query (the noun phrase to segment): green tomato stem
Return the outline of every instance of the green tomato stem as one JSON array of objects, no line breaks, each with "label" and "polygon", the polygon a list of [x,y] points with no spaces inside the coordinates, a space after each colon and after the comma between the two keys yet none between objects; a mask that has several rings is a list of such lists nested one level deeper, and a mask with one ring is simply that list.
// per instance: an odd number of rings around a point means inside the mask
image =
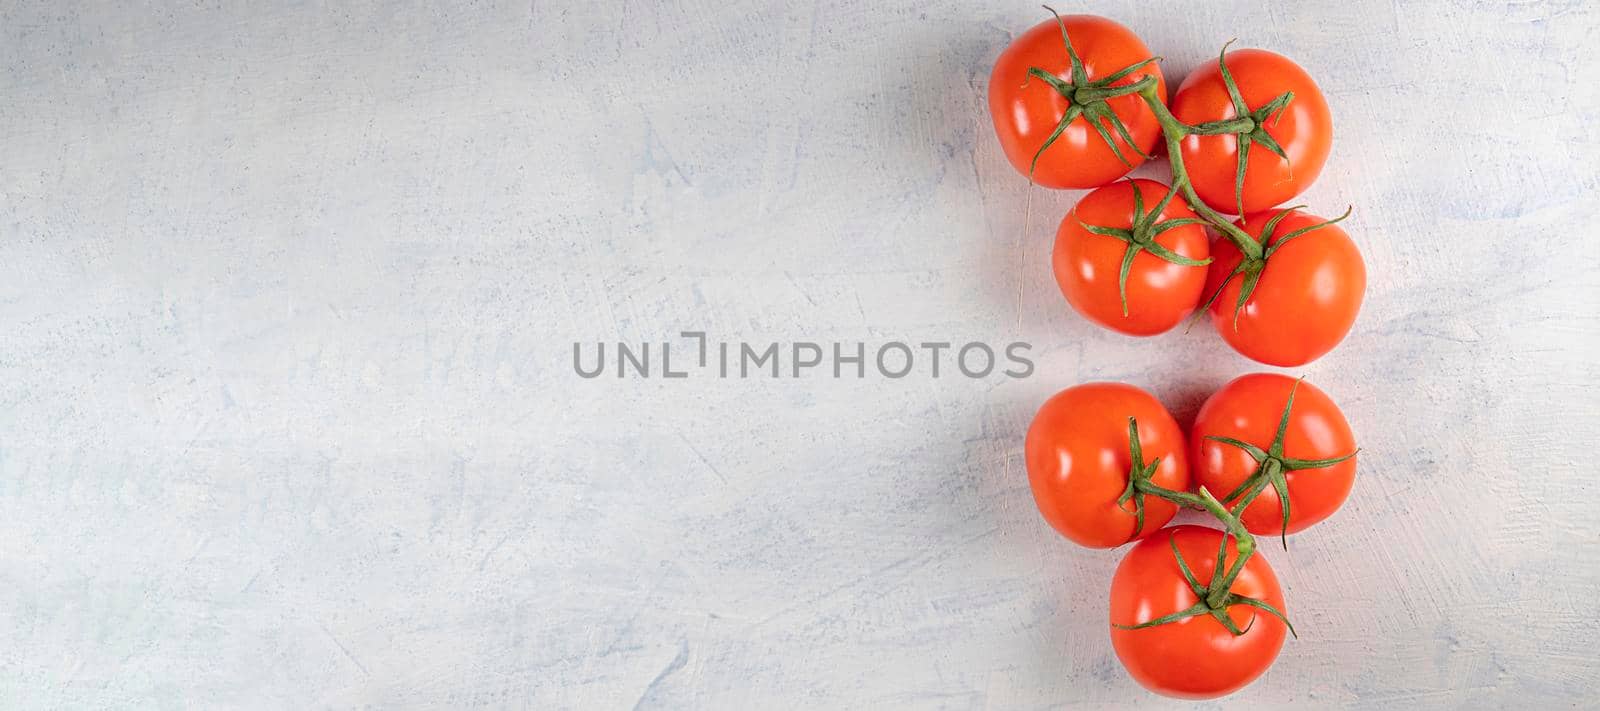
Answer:
[{"label": "green tomato stem", "polygon": [[1162,129],[1172,173],[1172,189],[1180,192],[1193,211],[1234,244],[1244,256],[1246,261],[1260,259],[1264,249],[1257,241],[1202,201],[1194,190],[1181,157],[1181,142],[1187,136],[1223,132],[1218,129],[1231,122],[1254,121],[1248,117],[1206,125],[1202,128],[1190,126],[1177,119],[1159,99],[1155,77],[1146,77],[1128,86],[1138,87],[1137,92],[1149,107]]},{"label": "green tomato stem", "polygon": [[1191,133],[1195,135],[1218,135],[1248,133],[1256,129],[1257,123],[1254,119],[1248,116],[1201,124],[1191,127]]},{"label": "green tomato stem", "polygon": [[1097,101],[1138,93],[1140,85],[1136,82],[1128,85],[1104,87],[1087,86],[1075,88],[1073,92],[1073,97],[1079,104],[1086,104]]},{"label": "green tomato stem", "polygon": [[1224,607],[1228,599],[1231,587],[1256,549],[1255,538],[1245,527],[1236,515],[1231,512],[1204,487],[1200,487],[1198,495],[1167,489],[1146,480],[1135,480],[1134,485],[1140,492],[1158,497],[1184,507],[1206,511],[1216,517],[1236,540],[1237,558],[1226,572],[1214,571],[1212,580],[1208,585],[1204,602],[1212,609]]}]

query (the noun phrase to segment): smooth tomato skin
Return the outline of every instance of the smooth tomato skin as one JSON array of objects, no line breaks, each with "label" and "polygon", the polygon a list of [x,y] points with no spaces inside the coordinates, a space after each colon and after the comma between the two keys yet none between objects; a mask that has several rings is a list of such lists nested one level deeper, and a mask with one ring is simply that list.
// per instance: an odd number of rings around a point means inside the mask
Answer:
[{"label": "smooth tomato skin", "polygon": [[[1128,229],[1134,214],[1134,191],[1137,186],[1146,210],[1153,209],[1169,191],[1169,187],[1152,180],[1140,179],[1116,182],[1089,193],[1064,218],[1058,230],[1052,260],[1056,281],[1070,305],[1088,320],[1111,330],[1134,336],[1149,336],[1169,331],[1197,308],[1207,276],[1207,267],[1175,265],[1143,250],[1135,256],[1126,285],[1128,313],[1124,316],[1118,282],[1122,260],[1128,245],[1120,240],[1086,231],[1081,224]],[[1202,261],[1210,255],[1210,244],[1203,226],[1187,225],[1158,234],[1155,241],[1177,254]],[[1161,212],[1160,220],[1195,217],[1193,212],[1177,197]]]},{"label": "smooth tomato skin", "polygon": [[[1247,107],[1254,111],[1288,90],[1295,94],[1285,110],[1267,122],[1266,130],[1284,150],[1288,159],[1279,157],[1260,145],[1251,146],[1243,188],[1243,206],[1246,214],[1277,206],[1305,191],[1319,175],[1330,152],[1333,130],[1328,104],[1314,80],[1296,63],[1278,54],[1258,49],[1244,49],[1226,53],[1227,66]],[[1181,157],[1197,194],[1210,207],[1227,215],[1238,212],[1235,190],[1238,139],[1233,135],[1190,136],[1180,142]],[[1192,125],[1237,117],[1216,61],[1209,61],[1186,77],[1171,101],[1170,110],[1180,121]]]},{"label": "smooth tomato skin", "polygon": [[[1046,521],[1062,535],[1080,545],[1093,548],[1113,548],[1134,539],[1136,520],[1132,500],[1120,506],[1116,502],[1127,487],[1130,459],[1127,417],[1136,417],[1144,463],[1161,458],[1151,482],[1168,489],[1187,490],[1190,480],[1183,431],[1157,398],[1139,388],[1121,383],[1089,383],[1062,390],[1043,404],[1029,428],[1025,443],[1026,467],[1036,504]],[[1176,505],[1148,495],[1144,525],[1139,537],[1147,536],[1164,526],[1176,512]]]},{"label": "smooth tomato skin", "polygon": [[[1273,663],[1285,639],[1286,627],[1278,618],[1245,605],[1230,606],[1228,616],[1245,634],[1236,637],[1208,614],[1139,630],[1110,629],[1112,645],[1121,663],[1135,680],[1149,690],[1167,696],[1190,699],[1216,698],[1236,691],[1260,676]],[[1184,580],[1170,547],[1173,540],[1200,584],[1210,583],[1223,535],[1219,530],[1190,525],[1181,525],[1165,529],[1132,547],[1115,571],[1110,590],[1110,624],[1135,625],[1185,609],[1199,601]],[[1230,589],[1235,593],[1263,600],[1288,615],[1277,578],[1257,548]],[[1226,563],[1231,566],[1238,554],[1230,538]]]},{"label": "smooth tomato skin", "polygon": [[[1256,461],[1242,449],[1207,439],[1210,435],[1237,439],[1266,449],[1273,440],[1287,399],[1297,380],[1274,372],[1244,375],[1224,385],[1201,406],[1191,430],[1192,465],[1196,482],[1218,497],[1227,496],[1256,470]],[[1350,454],[1357,450],[1352,430],[1340,409],[1327,394],[1309,382],[1299,382],[1284,444],[1284,457],[1306,460],[1329,459]],[[1288,533],[1297,533],[1331,516],[1346,501],[1354,483],[1358,456],[1328,467],[1285,472],[1290,502]],[[1240,515],[1241,521],[1252,534],[1277,535],[1284,530],[1281,503],[1274,489],[1269,486]]]},{"label": "smooth tomato skin", "polygon": [[[1068,103],[1050,86],[1026,73],[1035,66],[1070,82],[1072,66],[1055,19],[1050,19],[1019,35],[997,58],[990,77],[988,97],[992,121],[1006,157],[1019,173],[1028,177],[1032,160],[1067,111]],[[1046,187],[1080,189],[1102,186],[1128,173],[1132,168],[1122,163],[1084,118],[1078,117],[1041,156],[1032,176],[1033,182]],[[1067,32],[1092,81],[1154,56],[1130,29],[1105,18],[1086,15],[1062,16]],[[1160,139],[1159,123],[1136,93],[1107,100],[1107,104],[1124,123],[1139,150],[1148,155]],[[1117,86],[1134,83],[1146,76],[1157,77],[1159,97],[1165,102],[1167,87],[1158,63],[1152,63],[1117,82]],[[1108,127],[1108,131],[1131,166],[1136,167],[1145,160]]]},{"label": "smooth tomato skin", "polygon": [[[1211,321],[1224,340],[1239,353],[1259,362],[1284,368],[1307,364],[1332,350],[1348,334],[1360,310],[1366,286],[1366,272],[1361,253],[1340,225],[1329,225],[1294,238],[1269,259],[1250,298],[1239,312],[1235,326],[1235,309],[1244,275],[1234,276],[1210,306]],[[1218,239],[1214,245],[1205,293],[1211,295],[1243,258],[1236,245],[1226,239]],[[1298,229],[1326,221],[1321,217],[1297,211],[1277,224],[1268,245]],[[1235,224],[1259,242],[1263,226],[1281,210],[1250,215]]]}]

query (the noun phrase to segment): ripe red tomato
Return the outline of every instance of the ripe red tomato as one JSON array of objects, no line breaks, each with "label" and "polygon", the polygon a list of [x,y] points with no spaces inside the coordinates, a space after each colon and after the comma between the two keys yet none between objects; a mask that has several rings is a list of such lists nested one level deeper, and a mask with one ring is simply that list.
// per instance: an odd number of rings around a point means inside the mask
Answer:
[{"label": "ripe red tomato", "polygon": [[[1154,496],[1135,495],[1119,503],[1129,488],[1130,472],[1136,464],[1155,469],[1148,474],[1152,484],[1179,491],[1188,489],[1189,475],[1182,430],[1157,398],[1136,387],[1120,383],[1091,383],[1068,388],[1049,399],[1038,411],[1025,437],[1026,466],[1035,501],[1046,521],[1065,537],[1085,547],[1110,548],[1144,536],[1164,526],[1176,512],[1176,505]],[[1136,419],[1140,458],[1135,462],[1130,445],[1129,417]],[[1136,512],[1141,499],[1145,510],[1142,528]]]},{"label": "ripe red tomato", "polygon": [[[1076,311],[1101,326],[1129,335],[1146,336],[1165,332],[1179,323],[1197,307],[1208,272],[1201,263],[1209,258],[1210,246],[1205,230],[1200,224],[1185,224],[1151,235],[1158,224],[1167,220],[1196,219],[1194,213],[1178,198],[1162,204],[1171,190],[1167,186],[1151,180],[1138,179],[1113,183],[1089,193],[1069,212],[1058,229],[1053,257],[1054,275],[1063,294]],[[1116,236],[1092,232],[1084,226],[1116,229],[1123,234]],[[1155,254],[1155,250],[1180,257],[1176,262]]]},{"label": "ripe red tomato", "polygon": [[1334,348],[1349,332],[1361,307],[1366,284],[1365,266],[1358,249],[1342,228],[1317,217],[1304,212],[1279,210],[1249,216],[1234,223],[1259,242],[1264,232],[1270,236],[1265,242],[1269,255],[1260,269],[1259,277],[1242,308],[1237,308],[1240,291],[1250,285],[1249,273],[1234,273],[1244,260],[1236,245],[1225,239],[1215,241],[1205,294],[1217,294],[1209,307],[1213,325],[1229,345],[1245,356],[1270,365],[1289,367],[1311,362]]},{"label": "ripe red tomato", "polygon": [[[1283,150],[1283,158],[1270,150],[1270,143],[1249,140],[1242,194],[1244,214],[1272,208],[1302,193],[1319,175],[1327,159],[1332,141],[1332,121],[1326,101],[1316,83],[1301,67],[1281,55],[1253,48],[1225,53],[1226,64],[1247,112],[1239,112],[1232,100],[1218,63],[1208,62],[1187,76],[1172,99],[1170,110],[1180,120],[1190,125],[1231,119],[1261,110],[1286,91],[1294,94],[1284,110],[1257,117],[1258,126]],[[1181,157],[1198,196],[1211,208],[1230,215],[1239,213],[1236,179],[1240,144],[1238,134],[1189,135],[1180,142]]]},{"label": "ripe red tomato", "polygon": [[[1116,625],[1133,625],[1148,622],[1189,608],[1200,600],[1182,574],[1173,551],[1174,544],[1200,585],[1208,585],[1216,573],[1217,555],[1223,540],[1223,532],[1198,526],[1182,525],[1167,528],[1132,547],[1114,572],[1110,593],[1111,642],[1120,661],[1138,683],[1154,692],[1173,697],[1193,699],[1215,698],[1238,690],[1262,674],[1274,661],[1284,641],[1287,625],[1275,616],[1245,604],[1228,605],[1226,615],[1244,634],[1236,636],[1211,615],[1203,614],[1142,629],[1119,629]],[[1229,590],[1267,603],[1281,611],[1285,610],[1278,580],[1259,551],[1248,560]],[[1233,539],[1229,537],[1225,569],[1232,566],[1238,555]]]},{"label": "ripe red tomato", "polygon": [[[1240,376],[1217,391],[1201,406],[1190,434],[1196,480],[1233,510],[1250,532],[1260,534],[1295,533],[1329,517],[1343,504],[1352,489],[1356,468],[1354,436],[1342,412],[1327,394],[1310,384],[1275,372]],[[1228,438],[1253,445],[1274,460],[1288,495],[1289,513],[1285,527],[1284,511],[1276,488],[1267,465],[1244,448],[1210,438]],[[1248,484],[1262,484],[1261,493],[1240,512],[1237,503],[1248,493],[1238,490]],[[1279,433],[1291,393],[1294,399],[1280,440]],[[1343,458],[1325,466],[1307,466]]]},{"label": "ripe red tomato", "polygon": [[[1091,102],[1109,108],[1127,129],[1127,137],[1106,121],[1100,121],[1105,137],[1083,116],[1073,119],[1047,149],[1041,151],[1071,106],[1067,98],[1043,79],[1029,76],[1029,68],[1039,68],[1061,82],[1075,82],[1067,48],[1056,20],[1051,18],[1019,36],[1001,53],[993,68],[989,85],[989,105],[995,129],[1007,158],[1019,172],[1045,187],[1082,189],[1100,186],[1119,178],[1143,162],[1160,138],[1159,124],[1137,93]],[[1128,29],[1108,19],[1083,14],[1060,17],[1091,83],[1109,78],[1121,70],[1153,58],[1151,51]],[[1157,78],[1159,95],[1165,102],[1166,88],[1159,65],[1152,62],[1105,86],[1125,86],[1150,75]],[[1121,160],[1108,144],[1107,137],[1118,149]]]}]

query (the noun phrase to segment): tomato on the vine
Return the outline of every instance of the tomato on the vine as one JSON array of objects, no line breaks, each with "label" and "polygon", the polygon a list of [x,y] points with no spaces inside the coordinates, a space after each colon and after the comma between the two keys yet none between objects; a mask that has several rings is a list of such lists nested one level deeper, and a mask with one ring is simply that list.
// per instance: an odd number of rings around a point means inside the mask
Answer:
[{"label": "tomato on the vine", "polygon": [[1071,306],[1086,318],[1109,329],[1130,335],[1147,336],[1165,332],[1179,323],[1197,307],[1206,279],[1210,248],[1203,222],[1165,185],[1151,180],[1140,179],[1117,182],[1089,193],[1065,216],[1057,232],[1052,266],[1059,287]]},{"label": "tomato on the vine", "polygon": [[[1217,62],[1208,62],[1186,77],[1171,100],[1170,110],[1181,122],[1195,126],[1249,117],[1249,125],[1236,127],[1237,132],[1189,135],[1180,142],[1181,159],[1196,193],[1211,209],[1230,214],[1247,214],[1277,206],[1303,192],[1319,176],[1329,154],[1333,130],[1328,104],[1314,80],[1294,62],[1278,54],[1255,48],[1223,53],[1227,74]],[[1237,180],[1241,151],[1245,156],[1242,186]],[[1293,92],[1286,104],[1277,104],[1287,92]],[[1230,78],[1237,91],[1230,91]]]},{"label": "tomato on the vine", "polygon": [[[1003,150],[1014,167],[1037,184],[1054,188],[1088,188],[1104,185],[1124,175],[1145,160],[1161,136],[1158,121],[1136,93],[1114,95],[1116,87],[1125,87],[1149,75],[1157,78],[1159,95],[1164,101],[1167,91],[1160,69],[1147,47],[1128,28],[1100,16],[1072,15],[1048,20],[1023,33],[1004,49],[993,67],[988,90],[990,113]],[[1070,38],[1072,54],[1062,34]],[[1070,113],[1074,118],[1061,126]]]},{"label": "tomato on the vine", "polygon": [[1266,364],[1284,367],[1303,365],[1329,352],[1346,336],[1355,321],[1365,293],[1366,271],[1360,252],[1345,231],[1332,222],[1294,209],[1252,214],[1234,224],[1263,246],[1264,256],[1259,260],[1246,259],[1232,242],[1224,238],[1215,243],[1205,292],[1212,300],[1209,307],[1212,322],[1225,341],[1242,355]]},{"label": "tomato on the vine", "polygon": [[[1180,698],[1201,699],[1223,696],[1245,686],[1264,672],[1278,656],[1287,630],[1287,622],[1253,604],[1265,603],[1283,612],[1284,606],[1280,585],[1270,566],[1258,552],[1250,557],[1228,589],[1231,594],[1219,608],[1194,611],[1197,604],[1204,606],[1203,589],[1224,572],[1217,567],[1218,554],[1224,544],[1223,532],[1198,526],[1182,525],[1168,528],[1133,545],[1115,571],[1110,590],[1111,643],[1120,661],[1137,683],[1157,693]],[[1223,570],[1231,569],[1238,557],[1235,540],[1229,537]],[[1187,612],[1187,617],[1138,629],[1127,628]],[[1227,628],[1216,616],[1225,616],[1239,634]],[[1187,567],[1194,584],[1187,578],[1178,556]]]},{"label": "tomato on the vine", "polygon": [[[988,92],[990,115],[1007,160],[1033,183],[1055,188],[1097,188],[1074,206],[1058,227],[1051,266],[1064,297],[1084,318],[1126,335],[1149,336],[1169,330],[1200,307],[1232,348],[1251,359],[1278,366],[1298,366],[1326,354],[1350,332],[1364,297],[1366,273],[1360,252],[1337,222],[1278,205],[1304,192],[1323,170],[1333,138],[1327,102],[1311,77],[1290,59],[1262,50],[1227,51],[1186,77],[1170,104],[1158,60],[1128,28],[1099,17],[1057,15],[1014,39],[995,61]],[[1257,534],[1296,532],[1325,519],[1340,507],[1352,488],[1357,450],[1345,418],[1324,392],[1284,375],[1264,374],[1237,378],[1203,405],[1188,440],[1159,400],[1142,390],[1121,383],[1092,383],[1062,390],[1043,404],[1029,426],[1024,449],[1030,486],[1041,515],[1058,533],[1082,546],[1108,548],[1136,541],[1115,571],[1109,595],[1110,637],[1117,656],[1138,683],[1160,694],[1197,700],[1230,694],[1260,676],[1275,660],[1290,626],[1277,577],[1259,552]],[[1147,179],[1118,180],[1151,156],[1159,145],[1170,155],[1172,185]],[[1185,525],[1165,528],[1180,507],[1207,512],[1225,531]],[[1210,245],[1208,228],[1223,237]]]},{"label": "tomato on the vine", "polygon": [[[1133,491],[1129,481],[1136,476],[1168,490],[1186,491],[1190,480],[1182,430],[1156,397],[1136,387],[1121,383],[1089,383],[1060,391],[1041,407],[1029,428],[1025,442],[1026,466],[1035,502],[1046,521],[1066,538],[1086,547],[1111,548],[1146,535],[1164,526],[1176,512],[1177,506],[1161,498]],[[1130,428],[1130,417],[1136,424],[1136,429]]]},{"label": "tomato on the vine", "polygon": [[[1347,498],[1355,481],[1357,449],[1352,431],[1340,409],[1326,393],[1309,383],[1273,372],[1244,375],[1224,385],[1201,406],[1191,431],[1192,465],[1197,483],[1206,487],[1234,512],[1249,531],[1258,534],[1286,534],[1301,531],[1333,514]],[[1288,508],[1282,506],[1286,493]]]}]

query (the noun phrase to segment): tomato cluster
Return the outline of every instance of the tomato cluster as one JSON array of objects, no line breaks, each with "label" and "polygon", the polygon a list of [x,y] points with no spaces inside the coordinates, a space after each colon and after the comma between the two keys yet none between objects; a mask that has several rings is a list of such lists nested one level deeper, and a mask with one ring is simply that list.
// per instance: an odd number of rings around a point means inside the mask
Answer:
[{"label": "tomato cluster", "polygon": [[[1105,18],[1077,15],[1047,20],[1015,39],[995,61],[988,104],[1006,158],[1033,183],[1055,188],[1094,188],[1066,215],[1057,231],[1052,265],[1059,288],[1073,309],[1100,326],[1129,335],[1153,336],[1206,313],[1225,342],[1250,359],[1276,366],[1302,366],[1331,351],[1350,332],[1365,293],[1365,268],[1359,250],[1337,222],[1282,205],[1304,192],[1321,172],[1331,150],[1332,126],[1328,105],[1310,75],[1284,56],[1261,50],[1228,50],[1184,79],[1169,102],[1160,63],[1130,30]],[[1155,692],[1185,698],[1211,698],[1236,691],[1263,673],[1275,659],[1290,627],[1278,579],[1257,549],[1256,534],[1283,539],[1328,518],[1342,505],[1354,484],[1356,447],[1349,425],[1330,397],[1308,383],[1275,373],[1243,375],[1212,394],[1186,434],[1157,398],[1139,388],[1119,383],[1092,383],[1063,390],[1039,408],[1024,444],[1030,486],[1043,518],[1064,537],[1086,547],[1111,548],[1135,541],[1112,577],[1109,607],[1111,645],[1133,678]],[[1173,174],[1171,184],[1123,177],[1156,154],[1163,147]],[[1181,507],[1202,510],[1218,519],[1225,530],[1169,524]]]},{"label": "tomato cluster", "polygon": [[[1312,77],[1286,57],[1259,49],[1227,51],[1186,78],[1168,103],[1166,81],[1154,56],[1130,30],[1104,18],[1076,14],[1045,21],[1014,40],[996,60],[989,86],[989,105],[995,129],[1008,160],[1034,183],[1054,188],[1096,188],[1065,216],[1056,235],[1053,265],[1056,279],[1069,304],[1092,322],[1128,335],[1151,336],[1170,330],[1190,314],[1203,308],[1228,345],[1251,359],[1274,366],[1303,366],[1332,350],[1351,329],[1365,293],[1365,266],[1352,240],[1337,224],[1293,207],[1278,207],[1304,192],[1320,174],[1331,149],[1332,123],[1327,103]],[[1150,158],[1162,142],[1171,165],[1172,185],[1120,178]],[[1219,236],[1213,245],[1204,237],[1208,229]]]},{"label": "tomato cluster", "polygon": [[[1233,692],[1263,673],[1276,657],[1288,627],[1280,588],[1269,564],[1255,552],[1255,534],[1287,536],[1325,520],[1339,508],[1351,490],[1355,473],[1355,443],[1343,413],[1325,393],[1310,384],[1280,374],[1260,373],[1240,377],[1215,392],[1202,407],[1187,437],[1165,407],[1150,393],[1123,383],[1091,383],[1068,388],[1049,399],[1036,414],[1025,439],[1026,465],[1035,502],[1048,523],[1068,539],[1086,547],[1109,548],[1139,540],[1115,571],[1110,593],[1111,638],[1118,657],[1137,681],[1160,694],[1203,699]],[[1209,511],[1226,525],[1228,533],[1190,525],[1165,528],[1181,506]]]}]

